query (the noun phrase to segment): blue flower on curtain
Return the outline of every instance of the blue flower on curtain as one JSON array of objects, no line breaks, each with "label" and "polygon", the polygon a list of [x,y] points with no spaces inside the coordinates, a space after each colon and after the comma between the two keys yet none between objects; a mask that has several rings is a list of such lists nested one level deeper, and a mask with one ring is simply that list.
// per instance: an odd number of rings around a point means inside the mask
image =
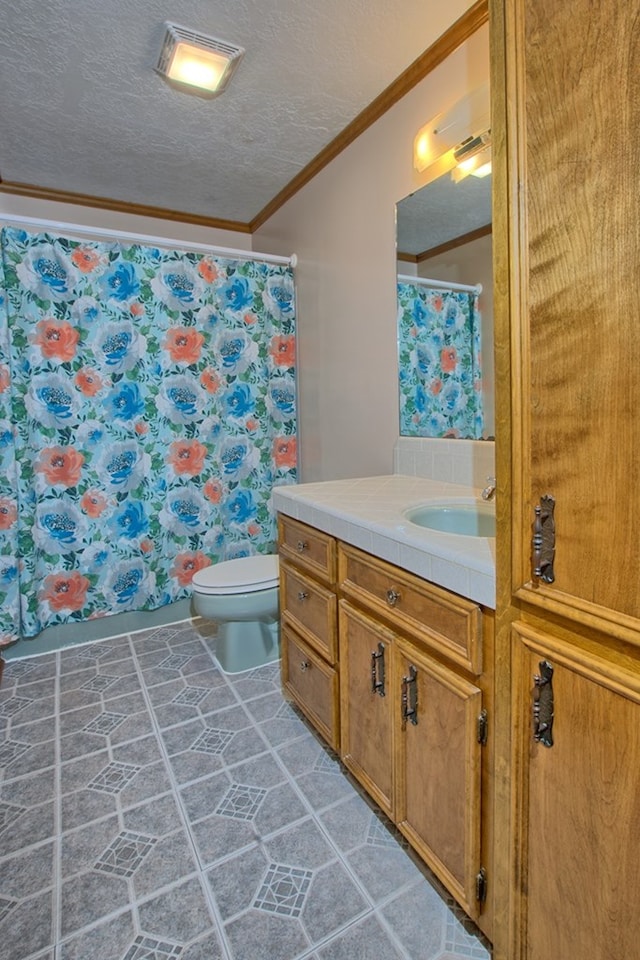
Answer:
[{"label": "blue flower on curtain", "polygon": [[131,610],[150,610],[188,595],[193,572],[215,561],[274,550],[275,524],[270,501],[272,486],[296,479],[295,314],[294,288],[291,268],[139,246],[80,241],[6,228],[2,232],[0,308],[0,645],[37,633],[46,626]]},{"label": "blue flower on curtain", "polygon": [[151,281],[151,289],[156,296],[168,309],[176,311],[187,311],[199,306],[203,291],[203,287],[196,270],[187,262],[176,261],[168,264],[163,265]]},{"label": "blue flower on curtain", "polygon": [[264,299],[267,307],[274,317],[280,318],[293,315],[295,300],[293,279],[291,275],[284,274],[280,276],[272,276],[267,279]]},{"label": "blue flower on curtain", "polygon": [[483,429],[482,381],[480,365],[480,319],[477,294],[463,292],[431,289],[417,283],[401,282],[398,286],[398,344],[400,403],[400,433],[405,436],[481,438]]},{"label": "blue flower on curtain", "polygon": [[223,309],[230,309],[236,311],[240,311],[249,307],[252,301],[252,298],[248,282],[244,277],[235,276],[222,285],[219,292],[219,295],[222,302]]},{"label": "blue flower on curtain", "polygon": [[[42,301],[62,302],[71,295],[77,281],[77,272],[62,249],[51,244],[42,242],[27,250],[24,257],[16,264],[17,276],[24,288]],[[23,244],[29,241],[24,232],[20,230],[19,237]]]},{"label": "blue flower on curtain", "polygon": [[99,281],[99,288],[104,298],[113,300],[120,303],[130,300],[137,295],[140,289],[140,284],[133,264],[124,262],[117,262],[113,269],[102,276]]}]

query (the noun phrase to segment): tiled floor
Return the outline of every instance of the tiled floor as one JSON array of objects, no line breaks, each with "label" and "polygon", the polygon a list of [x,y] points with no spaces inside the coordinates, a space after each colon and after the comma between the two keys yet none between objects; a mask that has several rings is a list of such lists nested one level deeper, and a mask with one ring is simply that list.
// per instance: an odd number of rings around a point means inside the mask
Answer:
[{"label": "tiled floor", "polygon": [[228,678],[217,669],[208,644],[189,622],[7,663],[0,698],[0,955],[11,960],[310,960],[485,960],[490,955],[459,912],[426,875],[280,693],[278,664]]}]

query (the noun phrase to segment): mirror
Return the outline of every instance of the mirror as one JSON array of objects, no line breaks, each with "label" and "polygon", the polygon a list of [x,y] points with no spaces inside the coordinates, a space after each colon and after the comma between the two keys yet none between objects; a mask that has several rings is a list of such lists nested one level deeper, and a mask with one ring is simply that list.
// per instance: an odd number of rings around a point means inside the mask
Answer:
[{"label": "mirror", "polygon": [[[401,435],[475,438],[495,436],[493,352],[493,315],[491,227],[491,175],[479,178],[470,175],[455,183],[448,172],[397,203],[396,208],[398,289],[398,334]],[[483,287],[478,296],[451,289],[447,284]],[[417,282],[426,278],[443,282],[437,288]]]}]

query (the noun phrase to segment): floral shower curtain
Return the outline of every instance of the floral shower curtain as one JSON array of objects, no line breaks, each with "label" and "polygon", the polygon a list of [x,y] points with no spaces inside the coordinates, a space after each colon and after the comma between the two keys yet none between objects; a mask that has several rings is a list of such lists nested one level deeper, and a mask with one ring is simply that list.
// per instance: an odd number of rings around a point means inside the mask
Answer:
[{"label": "floral shower curtain", "polygon": [[275,528],[269,500],[272,486],[296,480],[295,311],[293,279],[290,267],[119,243],[88,242],[6,228],[1,232],[0,340],[0,646],[54,624],[136,610],[152,610],[188,595],[192,574],[210,562],[274,550]]},{"label": "floral shower curtain", "polygon": [[481,320],[478,308],[478,294],[430,288],[417,283],[399,282],[397,287],[398,301],[398,342],[400,401],[400,434],[404,436],[481,438],[483,433],[481,354]]}]

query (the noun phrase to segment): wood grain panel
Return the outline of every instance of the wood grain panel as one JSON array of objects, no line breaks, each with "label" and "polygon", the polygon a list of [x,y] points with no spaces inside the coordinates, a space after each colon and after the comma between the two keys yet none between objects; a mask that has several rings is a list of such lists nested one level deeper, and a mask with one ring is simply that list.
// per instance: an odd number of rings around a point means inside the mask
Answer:
[{"label": "wood grain panel", "polygon": [[[540,590],[565,605],[568,616],[597,617],[599,608],[640,619],[640,511],[635,487],[640,473],[640,340],[638,333],[640,294],[640,192],[637,185],[640,166],[640,87],[637,83],[640,41],[637,11],[635,4],[599,4],[586,0],[558,4],[555,0],[538,0],[523,5],[524,58],[523,64],[525,127],[526,231],[528,250],[525,305],[528,315],[523,340],[527,372],[523,422],[530,475],[525,479],[529,503],[524,525],[531,523],[533,504],[545,493],[556,497],[557,542],[555,583]],[[519,574],[525,584],[531,575],[524,566]]]},{"label": "wood grain panel", "polygon": [[[572,645],[519,622],[514,625],[516,664],[514,691],[516,762],[523,772],[518,815],[519,836],[520,916],[518,944],[514,956],[528,960],[575,960],[586,956],[595,960],[627,960],[638,955],[640,883],[637,867],[637,839],[640,834],[640,695],[637,663],[634,671],[614,660],[583,655]],[[544,658],[553,665],[554,714],[553,746],[549,748],[533,740],[531,718],[533,678]]]}]

